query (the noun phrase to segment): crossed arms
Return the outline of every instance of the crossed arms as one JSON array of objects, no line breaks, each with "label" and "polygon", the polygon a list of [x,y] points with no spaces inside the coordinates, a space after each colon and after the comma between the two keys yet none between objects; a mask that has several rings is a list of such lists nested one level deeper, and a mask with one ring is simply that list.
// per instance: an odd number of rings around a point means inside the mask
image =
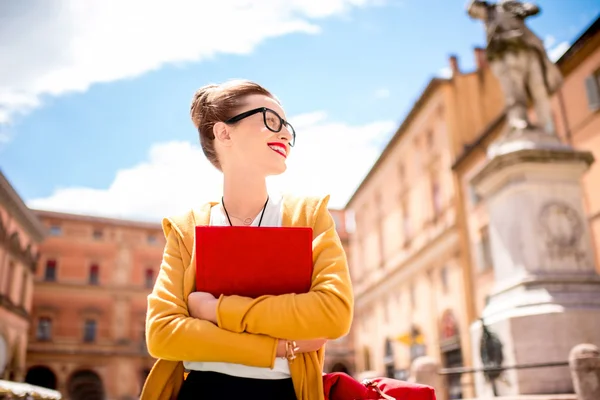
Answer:
[{"label": "crossed arms", "polygon": [[346,258],[332,218],[327,209],[327,197],[314,207],[314,221],[313,258],[314,270],[311,290],[307,293],[276,296],[264,296],[254,299],[237,296],[225,296],[220,299],[217,308],[217,324],[190,317],[183,285],[184,275],[189,273],[184,266],[180,250],[183,245],[181,238],[174,229],[169,232],[160,271],[153,292],[148,298],[148,307],[146,327],[148,351],[156,358],[177,361],[221,361],[263,367],[273,367],[279,339],[299,340],[316,339],[337,339],[349,331],[352,319],[353,297]]}]

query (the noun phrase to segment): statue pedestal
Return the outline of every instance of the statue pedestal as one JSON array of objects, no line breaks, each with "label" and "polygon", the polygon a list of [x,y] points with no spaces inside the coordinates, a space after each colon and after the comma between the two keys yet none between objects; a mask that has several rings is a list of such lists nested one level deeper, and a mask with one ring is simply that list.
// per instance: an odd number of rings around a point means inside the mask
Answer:
[{"label": "statue pedestal", "polygon": [[[472,180],[475,189],[485,202],[489,213],[489,229],[495,277],[495,285],[482,316],[487,329],[496,335],[502,344],[503,367],[535,363],[567,362],[571,348],[580,343],[600,344],[600,276],[596,273],[589,227],[583,205],[580,179],[593,161],[592,153],[576,151],[547,136],[548,143],[541,144],[525,137],[497,143],[489,148],[490,161]],[[573,393],[573,387],[568,366],[524,369],[511,369],[504,371],[494,383],[498,395]],[[482,367],[480,341],[482,334],[482,324],[478,322],[471,326],[474,367]],[[480,373],[476,373],[477,397],[492,396],[494,386]]]},{"label": "statue pedestal", "polygon": [[571,147],[561,141],[557,136],[548,134],[535,127],[514,131],[510,131],[489,146],[487,153],[489,159],[499,156],[522,150],[534,150],[539,149],[563,151],[573,151]]}]

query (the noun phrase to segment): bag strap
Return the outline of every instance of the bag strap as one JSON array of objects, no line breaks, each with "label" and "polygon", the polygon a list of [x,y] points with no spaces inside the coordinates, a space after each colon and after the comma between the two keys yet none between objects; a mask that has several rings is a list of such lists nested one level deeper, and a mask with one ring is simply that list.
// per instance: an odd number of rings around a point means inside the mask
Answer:
[{"label": "bag strap", "polygon": [[362,381],[362,383],[365,387],[373,389],[384,399],[389,400],[396,400],[396,399],[382,392],[375,382],[371,381],[371,380],[366,379]]}]

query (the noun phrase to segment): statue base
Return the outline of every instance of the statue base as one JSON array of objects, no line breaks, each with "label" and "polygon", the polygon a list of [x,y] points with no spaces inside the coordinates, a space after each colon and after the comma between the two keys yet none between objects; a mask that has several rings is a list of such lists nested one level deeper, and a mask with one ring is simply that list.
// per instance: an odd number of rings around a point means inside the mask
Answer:
[{"label": "statue base", "polygon": [[[485,203],[489,214],[489,227],[495,283],[483,313],[484,322],[488,330],[497,336],[502,345],[503,366],[518,367],[505,370],[493,383],[480,374],[475,375],[477,397],[484,397],[493,395],[494,385],[498,396],[533,394],[573,393],[573,385],[567,362],[570,350],[580,343],[600,344],[600,278],[596,271],[594,254],[585,210],[580,179],[593,161],[592,153],[578,151],[560,143],[557,138],[541,132],[530,131],[506,137],[490,146],[489,161],[473,179],[472,184]],[[482,367],[481,350],[482,324],[478,322],[471,326],[474,367]],[[551,367],[518,368],[528,364],[562,363],[566,365]]]},{"label": "statue base", "polygon": [[489,146],[487,153],[489,159],[516,151],[527,149],[540,149],[570,151],[574,149],[566,144],[562,143],[556,135],[547,133],[540,128],[534,127],[529,128],[521,129],[508,130],[497,140]]}]

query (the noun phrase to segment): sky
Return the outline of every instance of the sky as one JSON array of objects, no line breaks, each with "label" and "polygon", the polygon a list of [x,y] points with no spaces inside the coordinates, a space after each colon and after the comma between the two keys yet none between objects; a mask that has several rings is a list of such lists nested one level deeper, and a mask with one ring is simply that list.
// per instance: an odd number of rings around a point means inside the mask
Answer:
[{"label": "sky", "polygon": [[[238,78],[254,80],[271,90],[281,101],[298,137],[285,174],[269,180],[270,189],[307,195],[331,195],[330,207],[343,208],[431,78],[449,76],[448,56],[457,54],[462,71],[474,69],[473,47],[485,45],[483,25],[465,15],[466,0],[222,0],[215,2],[199,0],[172,0],[168,2],[133,0],[31,0],[0,3],[0,169],[29,207],[33,208],[129,219],[153,221],[220,198],[222,176],[204,158],[188,112],[194,91],[203,85]],[[552,59],[556,60],[600,14],[600,7],[595,0],[540,0],[541,14],[528,20],[528,24],[543,40]]]}]

